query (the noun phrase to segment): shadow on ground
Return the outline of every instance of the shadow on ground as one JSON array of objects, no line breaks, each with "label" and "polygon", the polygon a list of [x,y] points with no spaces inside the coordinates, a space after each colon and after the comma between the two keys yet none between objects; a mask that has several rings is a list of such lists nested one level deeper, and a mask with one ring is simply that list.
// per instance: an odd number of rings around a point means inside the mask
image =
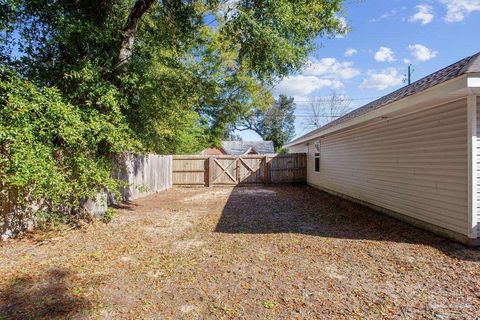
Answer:
[{"label": "shadow on ground", "polygon": [[438,236],[432,233],[415,227],[363,206],[331,195],[316,189],[306,186],[283,186],[279,188],[250,188],[238,187],[234,189],[225,206],[220,219],[216,227],[216,232],[225,233],[246,233],[259,234],[282,233],[298,233],[316,236],[342,239],[382,241],[426,245],[434,247],[453,257],[464,260],[480,261],[480,250],[468,247]]},{"label": "shadow on ground", "polygon": [[24,275],[14,278],[0,293],[0,319],[65,319],[89,309],[91,302],[82,296],[82,289],[69,286],[75,282],[70,272],[60,269],[52,269],[48,273],[41,276],[32,276]]}]

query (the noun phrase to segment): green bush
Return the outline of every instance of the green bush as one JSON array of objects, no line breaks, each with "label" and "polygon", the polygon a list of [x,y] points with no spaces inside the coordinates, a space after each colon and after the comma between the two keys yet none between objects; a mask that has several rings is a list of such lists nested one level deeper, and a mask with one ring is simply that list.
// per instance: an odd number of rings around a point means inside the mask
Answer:
[{"label": "green bush", "polygon": [[18,201],[22,205],[41,204],[41,211],[50,212],[60,211],[70,212],[72,208],[78,208],[80,200],[88,198],[102,189],[117,190],[117,182],[110,177],[113,157],[115,152],[126,149],[128,145],[128,136],[120,113],[109,112],[109,117],[93,108],[77,107],[65,102],[57,89],[45,87],[41,88],[5,68],[0,68],[0,188],[3,196],[14,193],[19,195]]},{"label": "green bush", "polygon": [[103,221],[107,223],[108,223],[112,221],[115,215],[115,213],[114,209],[110,208],[109,207],[105,213],[104,212]]}]

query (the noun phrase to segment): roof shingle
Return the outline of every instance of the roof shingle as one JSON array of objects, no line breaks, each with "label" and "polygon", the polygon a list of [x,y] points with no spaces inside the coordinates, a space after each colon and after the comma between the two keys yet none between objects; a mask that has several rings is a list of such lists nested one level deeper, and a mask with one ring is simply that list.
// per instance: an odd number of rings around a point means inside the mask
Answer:
[{"label": "roof shingle", "polygon": [[269,154],[274,153],[274,146],[272,141],[222,141],[222,147],[227,154],[232,155],[240,155],[245,154],[251,147],[259,154]]}]

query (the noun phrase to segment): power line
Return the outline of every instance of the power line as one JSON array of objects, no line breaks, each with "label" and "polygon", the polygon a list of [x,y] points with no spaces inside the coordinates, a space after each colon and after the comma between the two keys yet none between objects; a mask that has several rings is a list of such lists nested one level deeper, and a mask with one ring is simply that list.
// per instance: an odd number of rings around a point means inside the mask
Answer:
[{"label": "power line", "polygon": [[306,118],[338,118],[342,116],[332,116],[328,115],[316,116],[312,114],[313,115],[295,115],[295,117]]},{"label": "power line", "polygon": [[[346,101],[353,101],[368,100],[372,100],[380,98],[380,97],[376,96],[378,97],[374,97],[356,98],[345,98]],[[299,103],[315,102],[315,100],[313,98],[331,98],[331,96],[313,96],[312,99],[313,100],[294,100],[295,103],[301,102]]]}]

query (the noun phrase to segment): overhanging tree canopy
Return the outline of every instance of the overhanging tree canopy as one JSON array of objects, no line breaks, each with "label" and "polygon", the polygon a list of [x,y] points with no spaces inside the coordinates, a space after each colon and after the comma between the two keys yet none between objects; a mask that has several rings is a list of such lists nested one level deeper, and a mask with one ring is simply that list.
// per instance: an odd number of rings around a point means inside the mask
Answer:
[{"label": "overhanging tree canopy", "polygon": [[[111,154],[127,149],[161,153],[191,153],[219,140],[228,126],[253,110],[266,108],[274,102],[269,89],[281,78],[300,69],[314,47],[314,40],[319,36],[331,36],[345,31],[337,14],[341,11],[342,0],[276,1],[218,0],[189,1],[157,0],[4,0],[0,8],[0,65],[6,104],[14,111],[20,93],[27,111],[18,125],[27,126],[33,122],[37,131],[42,119],[32,104],[42,100],[43,110],[57,109],[39,96],[53,91],[58,102],[67,105],[76,118],[71,122],[67,119],[62,123],[83,123],[75,142],[86,146],[83,168],[89,168],[89,161],[108,160]],[[67,143],[58,137],[56,123],[44,127],[50,132],[34,142],[45,147],[45,155],[52,154],[49,161],[64,175],[59,178],[71,184],[96,175],[94,171],[82,177],[81,170],[63,170],[64,160],[73,157],[71,142]],[[3,171],[14,177],[17,171],[9,165],[14,158],[22,159],[29,148],[11,149],[8,139],[21,132],[9,124],[9,133],[0,132]],[[32,187],[36,181],[8,179],[4,176],[3,181],[17,181],[16,187]],[[25,92],[19,93],[11,83],[25,81]],[[105,184],[106,177],[95,182],[98,189]]]}]

